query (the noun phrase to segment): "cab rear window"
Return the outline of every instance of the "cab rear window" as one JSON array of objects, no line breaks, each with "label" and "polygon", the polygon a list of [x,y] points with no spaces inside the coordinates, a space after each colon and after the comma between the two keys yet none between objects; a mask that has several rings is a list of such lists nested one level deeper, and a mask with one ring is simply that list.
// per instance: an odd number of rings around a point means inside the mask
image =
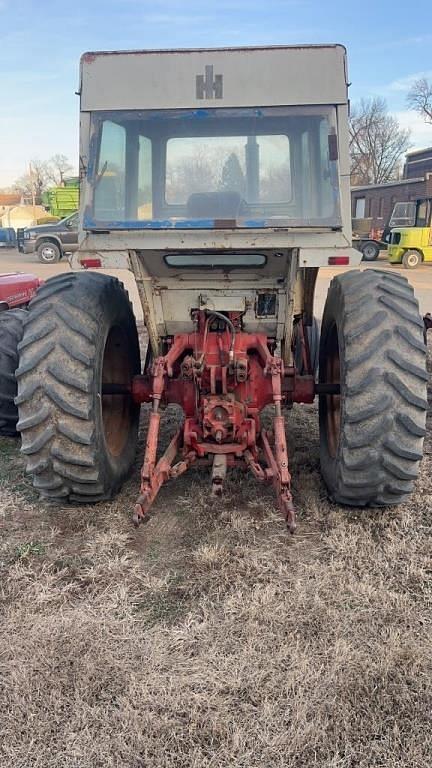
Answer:
[{"label": "cab rear window", "polygon": [[165,263],[170,267],[190,268],[194,267],[201,268],[236,268],[261,267],[265,265],[266,261],[266,255],[257,253],[219,253],[215,254],[207,253],[177,253],[165,255]]}]

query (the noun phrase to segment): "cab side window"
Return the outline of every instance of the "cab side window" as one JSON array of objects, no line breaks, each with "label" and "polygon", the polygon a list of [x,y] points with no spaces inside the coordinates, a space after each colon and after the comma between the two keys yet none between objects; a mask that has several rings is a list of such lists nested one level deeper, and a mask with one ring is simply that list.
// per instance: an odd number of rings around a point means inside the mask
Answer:
[{"label": "cab side window", "polygon": [[417,210],[417,227],[424,227],[428,226],[428,203],[426,200],[419,203]]}]

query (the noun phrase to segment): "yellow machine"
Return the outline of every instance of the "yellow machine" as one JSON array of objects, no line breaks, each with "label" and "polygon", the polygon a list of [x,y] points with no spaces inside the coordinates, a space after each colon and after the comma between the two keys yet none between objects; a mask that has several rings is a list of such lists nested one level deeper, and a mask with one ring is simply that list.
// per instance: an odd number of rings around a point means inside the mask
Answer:
[{"label": "yellow machine", "polygon": [[432,262],[432,230],[431,225],[432,203],[432,198],[420,199],[416,201],[416,206],[415,223],[413,227],[405,228],[392,228],[390,244],[388,250],[388,258],[390,263],[402,263],[406,269],[411,269],[416,268],[421,262]]}]

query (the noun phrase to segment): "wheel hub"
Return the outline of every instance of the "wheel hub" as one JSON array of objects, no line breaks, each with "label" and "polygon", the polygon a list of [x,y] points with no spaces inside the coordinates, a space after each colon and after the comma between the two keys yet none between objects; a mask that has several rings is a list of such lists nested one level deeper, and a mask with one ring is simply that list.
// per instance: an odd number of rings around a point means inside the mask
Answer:
[{"label": "wheel hub", "polygon": [[55,249],[50,246],[45,246],[42,250],[42,255],[43,259],[47,261],[51,261],[55,259],[56,257]]}]

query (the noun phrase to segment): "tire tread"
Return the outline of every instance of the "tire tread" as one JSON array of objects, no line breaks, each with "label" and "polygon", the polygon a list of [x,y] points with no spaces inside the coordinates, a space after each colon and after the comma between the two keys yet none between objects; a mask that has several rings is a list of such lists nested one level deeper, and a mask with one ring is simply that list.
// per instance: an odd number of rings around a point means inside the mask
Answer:
[{"label": "tire tread", "polygon": [[17,386],[15,372],[19,365],[18,349],[24,330],[24,325],[27,314],[26,310],[18,308],[4,311],[0,313],[0,436],[13,436],[17,434],[16,426],[18,419],[18,412],[15,402],[17,391]]},{"label": "tire tread", "polygon": [[15,401],[19,410],[19,426],[22,439],[22,452],[27,462],[26,472],[32,476],[34,486],[43,497],[64,501],[93,502],[111,497],[128,473],[131,465],[129,449],[123,461],[107,465],[107,453],[100,430],[96,429],[95,402],[97,402],[95,370],[100,326],[110,322],[109,317],[122,317],[127,325],[135,346],[134,370],[139,371],[138,339],[132,308],[123,285],[115,278],[86,272],[60,275],[45,282],[31,303],[20,349],[20,363],[17,371],[18,393]]},{"label": "tire tread", "polygon": [[323,419],[325,398],[320,398],[321,442],[321,462],[323,474],[333,500],[358,507],[395,505],[408,499],[418,475],[426,429],[425,423],[428,406],[426,392],[428,376],[425,363],[426,352],[422,333],[423,327],[413,289],[404,277],[369,268],[366,272],[352,271],[333,278],[324,312],[320,360],[320,369],[325,370],[325,332],[336,321],[343,336],[345,374],[341,415],[341,430],[338,455],[332,460],[328,452]]}]

